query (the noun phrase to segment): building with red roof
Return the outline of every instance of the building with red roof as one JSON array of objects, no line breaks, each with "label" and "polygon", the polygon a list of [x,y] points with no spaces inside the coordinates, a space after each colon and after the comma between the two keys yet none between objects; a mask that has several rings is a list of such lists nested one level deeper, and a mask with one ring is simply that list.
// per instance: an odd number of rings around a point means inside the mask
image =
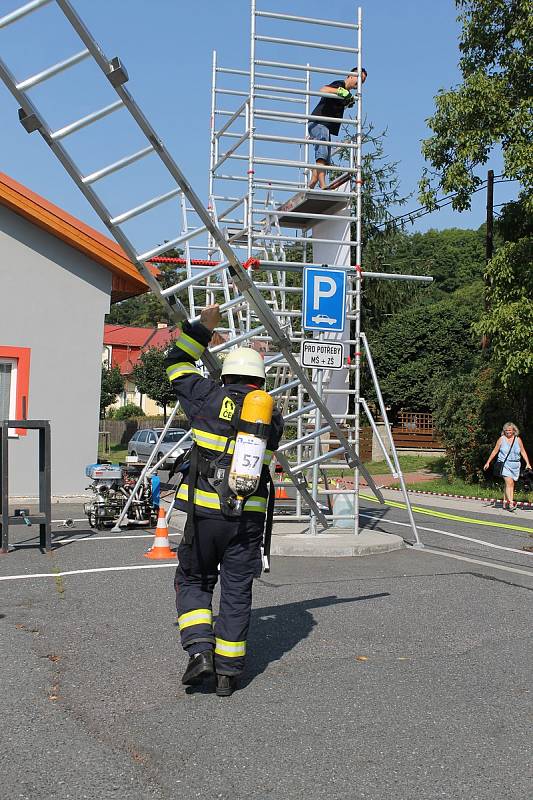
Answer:
[{"label": "building with red roof", "polygon": [[156,327],[137,327],[113,324],[104,324],[103,357],[103,362],[110,367],[118,367],[125,380],[125,391],[115,404],[116,408],[129,403],[139,405],[148,416],[161,414],[162,410],[155,402],[138,391],[132,378],[133,370],[143,352],[154,347],[160,349],[167,348],[179,334],[179,329],[171,328],[162,322]]}]

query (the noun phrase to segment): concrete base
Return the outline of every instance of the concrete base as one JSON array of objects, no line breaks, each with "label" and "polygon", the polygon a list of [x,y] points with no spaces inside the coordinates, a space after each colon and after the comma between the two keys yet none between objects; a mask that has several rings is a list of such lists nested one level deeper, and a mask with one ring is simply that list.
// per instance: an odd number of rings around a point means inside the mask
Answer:
[{"label": "concrete base", "polygon": [[326,533],[311,535],[304,533],[292,533],[274,534],[272,538],[271,554],[283,556],[324,557],[347,557],[362,556],[389,552],[403,548],[404,544],[402,537],[392,534],[386,534],[373,531],[364,531],[357,536],[342,529],[332,528]]}]

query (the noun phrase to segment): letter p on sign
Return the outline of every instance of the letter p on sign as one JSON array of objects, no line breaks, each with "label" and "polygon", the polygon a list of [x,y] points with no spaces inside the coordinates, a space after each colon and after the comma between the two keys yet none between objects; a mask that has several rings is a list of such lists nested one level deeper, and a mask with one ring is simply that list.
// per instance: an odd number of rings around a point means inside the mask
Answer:
[{"label": "letter p on sign", "polygon": [[334,279],[328,276],[320,275],[314,275],[313,309],[316,310],[320,308],[320,300],[323,298],[328,298],[333,296],[336,291],[336,283]]}]

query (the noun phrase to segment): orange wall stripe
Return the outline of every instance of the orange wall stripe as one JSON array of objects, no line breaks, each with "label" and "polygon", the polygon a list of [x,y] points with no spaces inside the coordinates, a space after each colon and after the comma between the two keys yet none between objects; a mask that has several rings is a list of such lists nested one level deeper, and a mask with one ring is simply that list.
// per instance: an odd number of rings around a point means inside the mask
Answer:
[{"label": "orange wall stripe", "polygon": [[[16,415],[17,419],[23,419],[24,401],[26,405],[26,415],[29,419],[29,388],[30,366],[31,348],[4,346],[0,346],[0,357],[16,359],[17,363],[16,411]],[[27,435],[27,429],[15,429],[18,435],[23,436]]]}]

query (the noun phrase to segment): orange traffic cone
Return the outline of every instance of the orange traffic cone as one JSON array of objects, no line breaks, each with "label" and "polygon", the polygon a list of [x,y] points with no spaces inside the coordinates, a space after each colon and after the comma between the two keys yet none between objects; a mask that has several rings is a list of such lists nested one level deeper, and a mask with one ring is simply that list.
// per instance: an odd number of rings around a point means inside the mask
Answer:
[{"label": "orange traffic cone", "polygon": [[173,559],[177,558],[176,552],[170,549],[169,535],[164,509],[160,507],[154,541],[151,549],[143,555],[148,558],[155,559]]},{"label": "orange traffic cone", "polygon": [[279,486],[275,491],[275,499],[289,499],[289,496],[285,487],[283,486]]}]

